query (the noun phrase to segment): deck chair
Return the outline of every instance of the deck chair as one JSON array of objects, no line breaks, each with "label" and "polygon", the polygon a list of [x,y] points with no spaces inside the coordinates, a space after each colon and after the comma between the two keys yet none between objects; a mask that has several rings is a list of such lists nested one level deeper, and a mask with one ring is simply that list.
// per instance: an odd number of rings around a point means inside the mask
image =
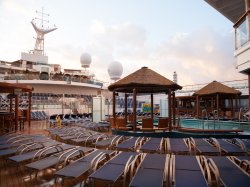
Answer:
[{"label": "deck chair", "polygon": [[169,154],[184,155],[189,155],[191,152],[191,147],[190,149],[187,143],[186,144],[186,139],[180,138],[167,138],[165,144],[165,152]]},{"label": "deck chair", "polygon": [[33,142],[29,144],[22,144],[17,147],[12,147],[8,149],[0,150],[0,158],[4,158],[12,156],[10,155],[20,154],[24,152],[32,151],[35,150],[43,148],[49,144],[51,143],[47,143],[52,141],[50,139],[44,140],[45,141]]},{"label": "deck chair", "polygon": [[131,127],[127,127],[126,124],[126,119],[124,118],[116,118],[116,121],[115,121],[117,129],[120,130],[131,130]]},{"label": "deck chair", "polygon": [[211,170],[215,177],[215,181],[217,185],[218,186],[222,186],[220,185],[231,187],[249,187],[250,181],[250,175],[248,174],[238,166],[234,163],[227,157],[223,156],[213,156],[207,158],[207,162],[210,169]]},{"label": "deck chair", "polygon": [[98,137],[102,135],[102,134],[95,132],[87,132],[89,133],[84,133],[80,134],[77,138],[71,139],[69,142],[72,144],[77,145],[86,146],[86,142],[91,138],[93,140],[94,138],[94,140],[98,138]]},{"label": "deck chair", "polygon": [[70,140],[76,138],[81,134],[83,133],[80,131],[64,136],[59,136],[58,138],[60,142],[69,143]]},{"label": "deck chair", "polygon": [[[54,173],[56,180],[57,184],[59,180],[57,179],[61,178],[62,179],[61,183],[64,184],[64,180],[67,179],[71,179],[76,180],[82,177],[86,173],[91,171],[91,169],[97,168],[97,166],[102,162],[103,162],[107,161],[114,153],[115,155],[115,151],[109,150],[103,150],[99,149],[101,150],[95,150],[82,158],[79,159]],[[85,176],[85,180],[87,179]]]},{"label": "deck chair", "polygon": [[116,125],[114,119],[114,117],[110,117],[109,120],[111,129],[116,129]]},{"label": "deck chair", "polygon": [[166,174],[165,172],[168,167],[169,163],[169,157],[164,154],[147,154],[142,161],[129,185],[131,187],[149,187],[153,186],[156,187],[162,187],[165,182],[166,184]]},{"label": "deck chair", "polygon": [[248,139],[242,139],[240,140],[244,143],[246,151],[247,151],[249,155],[250,151],[250,140]]},{"label": "deck chair", "polygon": [[218,147],[221,153],[221,154],[228,155],[245,155],[246,153],[247,152],[240,147],[235,144],[231,143],[228,141],[224,139],[220,139],[210,138],[209,142],[210,141],[213,144]]},{"label": "deck chair", "polygon": [[141,146],[141,141],[143,141],[143,138],[141,137],[132,137],[128,139],[119,144],[115,147],[117,150],[124,151],[136,151],[136,149],[137,149],[140,144]]},{"label": "deck chair", "polygon": [[192,136],[189,140],[190,146],[192,149],[195,155],[220,155],[220,149],[219,151],[218,147],[214,146],[211,144],[205,139],[197,138],[192,138]]},{"label": "deck chair", "polygon": [[169,118],[159,118],[158,121],[158,126],[156,130],[160,130],[164,131],[168,130],[169,126]]},{"label": "deck chair", "polygon": [[202,167],[197,156],[177,155],[173,155],[170,159],[170,163],[169,180],[169,186],[180,187],[191,187],[196,186],[203,187],[207,187],[210,182],[206,180],[205,176],[203,174]]},{"label": "deck chair", "polygon": [[50,145],[45,147],[45,148],[33,151],[22,153],[21,154],[9,157],[8,160],[13,162],[17,164],[17,165],[26,163],[27,162],[38,160],[56,153],[58,153],[68,149],[72,149],[74,147],[73,145],[63,144],[59,144],[55,142],[55,143],[53,142],[54,145]]},{"label": "deck chair", "polygon": [[226,140],[233,144],[237,145],[239,147],[243,150],[247,152],[248,153],[250,153],[250,140],[244,139],[235,138],[233,139],[228,139]]},{"label": "deck chair", "polygon": [[250,174],[250,156],[230,156],[230,159],[234,161],[237,165],[243,169],[249,174]]},{"label": "deck chair", "polygon": [[4,135],[0,137],[0,145],[15,141],[21,138],[27,138],[27,135],[22,134],[18,134],[12,133],[13,134]]},{"label": "deck chair", "polygon": [[154,131],[153,124],[153,119],[151,118],[143,118],[142,121],[142,126],[141,131],[144,131],[142,132],[147,131]]},{"label": "deck chair", "polygon": [[60,164],[62,164],[65,166],[68,162],[76,159],[83,156],[87,153],[92,151],[93,149],[94,148],[80,147],[73,147],[73,148],[66,150],[60,153],[54,154],[52,155],[36,161],[25,165],[25,168],[27,168],[30,170],[35,171],[35,176],[37,176],[39,171],[42,171],[52,167],[56,169],[57,171],[60,167]]},{"label": "deck chair", "polygon": [[101,184],[110,185],[112,185],[119,181],[119,179],[121,179],[122,174],[123,176],[123,182],[121,183],[125,184],[126,181],[129,176],[128,175],[131,168],[138,157],[138,153],[132,152],[122,152],[118,154],[104,165],[89,176],[91,186],[95,186],[95,183],[101,182]]},{"label": "deck chair", "polygon": [[140,151],[146,153],[163,153],[163,140],[165,139],[161,138],[151,138],[143,144],[140,148]]},{"label": "deck chair", "polygon": [[99,140],[98,138],[94,144],[95,148],[108,149],[110,149],[114,147],[117,143],[117,141],[118,143],[120,138],[121,140],[122,136],[112,135],[106,135],[106,139],[105,136],[103,139]]},{"label": "deck chair", "polygon": [[14,137],[7,139],[9,140],[2,141],[2,144],[0,146],[0,150],[7,149],[12,148],[10,147],[15,147],[25,144],[31,144],[37,141],[41,141],[47,137],[43,136],[37,136],[25,135],[23,136]]}]

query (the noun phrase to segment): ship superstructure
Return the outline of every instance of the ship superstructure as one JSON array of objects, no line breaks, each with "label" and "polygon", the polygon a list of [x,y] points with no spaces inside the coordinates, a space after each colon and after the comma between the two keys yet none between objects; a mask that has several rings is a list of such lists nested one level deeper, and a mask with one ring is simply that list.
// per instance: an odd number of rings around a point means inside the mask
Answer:
[{"label": "ship superstructure", "polygon": [[[78,110],[78,112],[91,112],[91,107],[92,97],[99,95],[103,92],[103,82],[95,79],[94,73],[90,71],[89,66],[91,62],[91,56],[84,52],[80,57],[80,64],[82,68],[76,69],[63,69],[59,63],[53,64],[48,62],[48,57],[45,52],[45,35],[57,29],[55,25],[52,27],[47,26],[49,14],[46,14],[42,8],[42,11],[35,11],[39,16],[31,21],[33,27],[37,34],[34,49],[28,52],[21,52],[21,59],[12,62],[2,61],[0,60],[0,82],[17,83],[21,83],[32,86],[35,90],[32,94],[32,110],[43,110],[50,114],[57,113],[66,113]],[[0,110],[7,110],[9,103],[9,98],[2,95],[0,97]],[[21,109],[25,110],[27,107],[27,101],[28,97],[24,93],[21,97],[19,105]]]}]

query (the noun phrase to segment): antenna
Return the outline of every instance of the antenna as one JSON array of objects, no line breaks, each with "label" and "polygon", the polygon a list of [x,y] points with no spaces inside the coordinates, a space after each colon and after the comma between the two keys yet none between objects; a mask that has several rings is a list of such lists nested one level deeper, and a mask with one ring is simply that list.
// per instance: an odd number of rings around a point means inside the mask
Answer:
[{"label": "antenna", "polygon": [[[31,23],[32,25],[37,34],[35,46],[33,51],[32,49],[32,53],[35,54],[39,54],[44,56],[44,35],[57,29],[55,26],[55,24],[53,28],[49,28],[49,25],[46,29],[44,23],[49,23],[49,20],[44,18],[49,16],[49,14],[44,13],[44,9],[42,6],[42,11],[36,11],[36,13],[41,17],[35,18],[31,21]],[[36,20],[40,20],[41,21],[40,26],[37,26],[36,21]]]}]

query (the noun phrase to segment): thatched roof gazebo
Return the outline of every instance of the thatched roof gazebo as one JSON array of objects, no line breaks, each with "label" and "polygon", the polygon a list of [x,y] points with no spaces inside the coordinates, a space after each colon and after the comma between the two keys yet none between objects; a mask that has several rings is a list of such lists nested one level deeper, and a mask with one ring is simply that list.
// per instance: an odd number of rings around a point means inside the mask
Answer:
[{"label": "thatched roof gazebo", "polygon": [[[14,84],[10,83],[0,82],[0,93],[7,93],[11,94],[11,97],[15,97],[15,130],[17,130],[18,124],[18,117],[19,99],[18,94],[23,92],[27,92],[29,93],[28,108],[28,123],[30,127],[30,121],[31,103],[31,99],[33,88],[34,87],[22,84]],[[10,114],[13,110],[12,109],[12,99],[10,99]],[[3,112],[2,114],[4,114]]]},{"label": "thatched roof gazebo", "polygon": [[[196,101],[197,119],[199,116],[199,112],[200,104],[199,106],[200,100],[200,98],[205,97],[209,97],[209,95],[212,99],[212,103],[214,98],[215,100],[216,98],[216,107],[217,113],[219,110],[219,99],[222,97],[226,97],[232,99],[233,97],[238,98],[241,94],[241,92],[233,88],[227,86],[223,84],[216,81],[213,81],[204,87],[194,93],[193,96],[196,96]],[[233,102],[231,102],[231,105],[233,105]],[[236,103],[237,105],[237,102]],[[233,106],[232,107],[233,109]]]},{"label": "thatched roof gazebo", "polygon": [[[129,75],[118,81],[108,87],[109,91],[113,91],[113,115],[115,120],[115,102],[116,92],[120,92],[125,93],[125,117],[127,122],[127,101],[128,93],[133,93],[133,130],[137,129],[136,128],[136,95],[142,93],[151,94],[151,118],[153,118],[153,93],[163,93],[168,94],[169,102],[169,116],[170,120],[172,114],[175,116],[175,111],[174,109],[171,113],[172,104],[170,103],[174,103],[175,98],[175,94],[174,91],[182,88],[181,86],[168,79],[152,70],[146,67],[142,67],[142,68]],[[170,121],[170,131],[171,129],[171,119]],[[175,120],[172,121],[175,123]]]}]

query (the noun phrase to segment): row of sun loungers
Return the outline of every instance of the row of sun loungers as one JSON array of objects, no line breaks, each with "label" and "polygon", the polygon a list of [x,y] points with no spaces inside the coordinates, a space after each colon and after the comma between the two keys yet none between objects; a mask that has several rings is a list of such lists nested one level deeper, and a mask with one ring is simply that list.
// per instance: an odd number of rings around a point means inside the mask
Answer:
[{"label": "row of sun loungers", "polygon": [[[29,181],[35,181],[38,185],[42,180],[44,175],[49,175],[56,183],[72,186],[80,182],[87,183],[91,186],[98,186],[98,184],[106,186],[110,185],[125,186],[141,186],[145,187],[150,186],[227,186],[249,186],[250,182],[250,168],[249,157],[245,144],[245,152],[237,152],[232,146],[242,149],[244,148],[238,145],[249,140],[227,139],[199,139],[191,138],[187,139],[161,138],[126,137],[110,135],[110,137],[101,137],[93,144],[100,144],[95,146],[77,146],[59,142],[40,135],[36,135],[32,136],[28,135],[9,135],[0,138],[0,145],[6,145],[15,141],[28,139],[33,141],[30,144],[24,141],[25,146],[9,154],[3,154],[3,151],[11,150],[20,146],[19,145],[4,147],[0,150],[0,159],[7,161],[5,167],[10,163],[17,166],[17,173],[22,168],[23,172],[29,173]],[[101,149],[101,147],[109,147],[112,141],[114,145],[109,149]],[[222,146],[219,148],[215,147],[218,142]],[[223,154],[227,155],[230,151],[230,156],[220,156]],[[230,150],[228,152],[221,150]]]},{"label": "row of sun loungers", "polygon": [[111,149],[116,149],[122,151],[138,151],[148,153],[160,153],[179,154],[186,155],[190,154],[197,155],[245,155],[249,154],[249,142],[245,140],[235,139],[222,139],[206,138],[202,139],[196,138],[184,138],[186,139],[178,138],[157,138],[135,137],[117,136],[104,134],[85,130],[77,133],[73,136],[65,134],[56,134],[57,138],[58,139],[66,143],[70,143],[75,145],[79,145]]}]

